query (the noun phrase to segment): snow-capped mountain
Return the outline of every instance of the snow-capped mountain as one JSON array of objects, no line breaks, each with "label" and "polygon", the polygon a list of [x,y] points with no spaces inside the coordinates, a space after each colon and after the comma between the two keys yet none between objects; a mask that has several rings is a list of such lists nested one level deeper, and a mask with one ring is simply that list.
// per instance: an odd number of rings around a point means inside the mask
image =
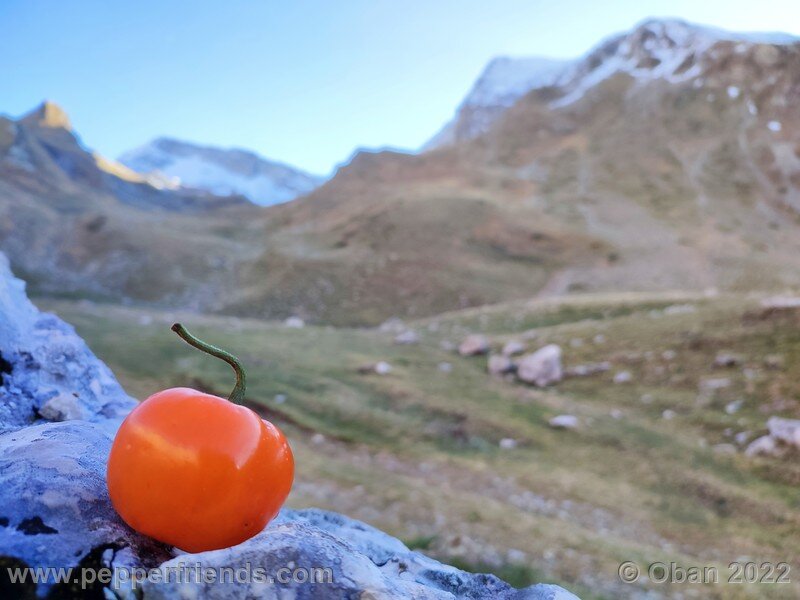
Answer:
[{"label": "snow-capped mountain", "polygon": [[259,205],[272,205],[288,201],[307,193],[319,186],[325,179],[284,164],[268,160],[250,151],[202,146],[179,140],[161,137],[143,146],[125,153],[118,158],[121,163],[139,173],[160,175],[184,187],[205,190],[217,195],[242,195]]},{"label": "snow-capped mountain", "polygon": [[629,32],[613,36],[602,42],[581,58],[570,60],[560,60],[537,57],[511,58],[497,58],[491,61],[459,107],[454,118],[422,148],[427,150],[474,138],[486,132],[497,119],[520,98],[536,89],[552,88],[553,108],[568,106],[601,82],[622,71],[639,80],[663,79],[675,83],[697,77],[701,72],[700,61],[706,52],[720,41],[735,43],[738,52],[745,52],[748,46],[755,44],[782,45],[796,43],[799,38],[783,33],[752,33],[732,32],[673,19],[651,19],[642,23]]}]

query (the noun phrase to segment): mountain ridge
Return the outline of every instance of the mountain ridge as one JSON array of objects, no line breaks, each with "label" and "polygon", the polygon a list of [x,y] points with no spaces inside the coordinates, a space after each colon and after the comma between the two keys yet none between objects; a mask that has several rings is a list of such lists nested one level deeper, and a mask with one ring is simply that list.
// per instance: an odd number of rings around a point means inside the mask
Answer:
[{"label": "mountain ridge", "polygon": [[158,137],[143,145],[120,155],[119,162],[141,174],[155,174],[170,181],[175,185],[204,190],[219,195],[243,195],[256,204],[264,206],[286,202],[311,191],[324,181],[323,177],[312,175],[282,162],[264,158],[253,151],[239,148],[222,148],[217,146],[198,144],[169,137]]}]

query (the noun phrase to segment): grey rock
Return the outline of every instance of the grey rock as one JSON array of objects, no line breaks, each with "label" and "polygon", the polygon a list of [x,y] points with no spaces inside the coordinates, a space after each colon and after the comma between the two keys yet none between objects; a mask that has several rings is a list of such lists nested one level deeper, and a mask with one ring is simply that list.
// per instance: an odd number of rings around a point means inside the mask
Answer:
[{"label": "grey rock", "polygon": [[483,335],[477,334],[473,334],[466,337],[459,346],[458,351],[461,356],[472,356],[485,354],[489,352],[490,347],[489,340]]},{"label": "grey rock", "polygon": [[300,511],[284,510],[278,518],[256,537],[233,548],[203,553],[182,555],[163,564],[162,570],[200,563],[205,567],[226,567],[235,569],[262,569],[267,576],[280,577],[280,569],[303,569],[303,573],[314,574],[314,569],[327,568],[329,572],[316,571],[322,583],[295,582],[249,583],[220,586],[195,580],[183,584],[146,582],[143,587],[143,600],[165,600],[174,598],[233,599],[265,598],[322,599],[357,598],[361,599],[408,598],[426,600],[458,598],[512,600],[575,600],[576,596],[557,586],[540,584],[517,590],[493,575],[467,573],[410,550],[398,540],[366,524],[326,511],[310,509]]},{"label": "grey rock", "polygon": [[100,420],[122,416],[135,405],[135,401],[125,393],[105,364],[95,357],[73,328],[53,315],[40,312],[26,297],[24,283],[12,275],[6,257],[0,253],[0,401],[0,434],[42,421],[57,421],[75,419]]},{"label": "grey rock", "polygon": [[487,362],[487,369],[490,374],[495,375],[501,375],[513,372],[515,368],[513,361],[507,356],[495,354],[491,354]]},{"label": "grey rock", "polygon": [[561,381],[563,377],[563,373],[561,363],[561,349],[558,345],[552,344],[543,347],[531,354],[522,357],[518,364],[517,374],[520,380],[537,386],[542,387]]},{"label": "grey rock", "polygon": [[[168,548],[135,532],[122,522],[110,503],[105,480],[106,463],[114,430],[111,420],[105,425],[80,420],[56,423],[44,423],[0,435],[0,517],[7,520],[7,525],[0,528],[0,554],[20,559],[32,567],[73,567],[95,550],[105,548],[111,549],[114,557],[114,566],[156,566],[171,556]],[[45,583],[39,589],[40,594],[51,587]]]},{"label": "grey rock", "polygon": [[395,336],[394,343],[400,345],[413,345],[419,343],[419,335],[413,330],[409,329]]},{"label": "grey rock", "polygon": [[576,429],[580,423],[578,418],[573,415],[558,415],[558,416],[551,418],[548,423],[550,427],[557,429]]},{"label": "grey rock", "polygon": [[503,356],[512,356],[523,353],[527,348],[526,344],[518,340],[510,340],[503,346],[502,351]]}]

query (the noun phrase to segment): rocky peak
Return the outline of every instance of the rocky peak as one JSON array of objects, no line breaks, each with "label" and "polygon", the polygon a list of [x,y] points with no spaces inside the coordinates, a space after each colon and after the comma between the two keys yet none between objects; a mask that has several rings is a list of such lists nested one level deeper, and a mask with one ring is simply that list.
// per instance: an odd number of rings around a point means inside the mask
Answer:
[{"label": "rocky peak", "polygon": [[58,128],[70,131],[72,130],[72,125],[66,112],[56,103],[49,100],[45,100],[37,107],[22,117],[20,122],[26,125],[30,125],[49,128]]},{"label": "rocky peak", "polygon": [[697,78],[732,56],[742,58],[754,55],[759,68],[768,68],[786,48],[797,44],[800,39],[784,33],[756,33],[732,32],[691,23],[677,19],[648,19],[630,30],[602,41],[581,58],[570,60],[545,59],[540,57],[498,58],[491,61],[458,109],[457,116],[424,146],[426,150],[473,138],[485,133],[506,110],[531,91],[548,87],[554,88],[553,108],[566,106],[583,97],[587,91],[615,74],[624,73],[641,82],[657,80],[679,83]]}]

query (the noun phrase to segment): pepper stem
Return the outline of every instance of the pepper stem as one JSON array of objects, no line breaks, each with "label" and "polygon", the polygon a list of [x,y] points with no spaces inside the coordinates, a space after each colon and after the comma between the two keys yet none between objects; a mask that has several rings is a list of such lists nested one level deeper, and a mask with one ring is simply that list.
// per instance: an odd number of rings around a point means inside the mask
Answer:
[{"label": "pepper stem", "polygon": [[202,351],[226,362],[234,369],[236,376],[236,383],[227,400],[239,405],[243,405],[246,387],[246,377],[242,366],[237,357],[221,349],[200,340],[194,336],[180,323],[174,323],[170,329],[174,332],[190,345]]}]

